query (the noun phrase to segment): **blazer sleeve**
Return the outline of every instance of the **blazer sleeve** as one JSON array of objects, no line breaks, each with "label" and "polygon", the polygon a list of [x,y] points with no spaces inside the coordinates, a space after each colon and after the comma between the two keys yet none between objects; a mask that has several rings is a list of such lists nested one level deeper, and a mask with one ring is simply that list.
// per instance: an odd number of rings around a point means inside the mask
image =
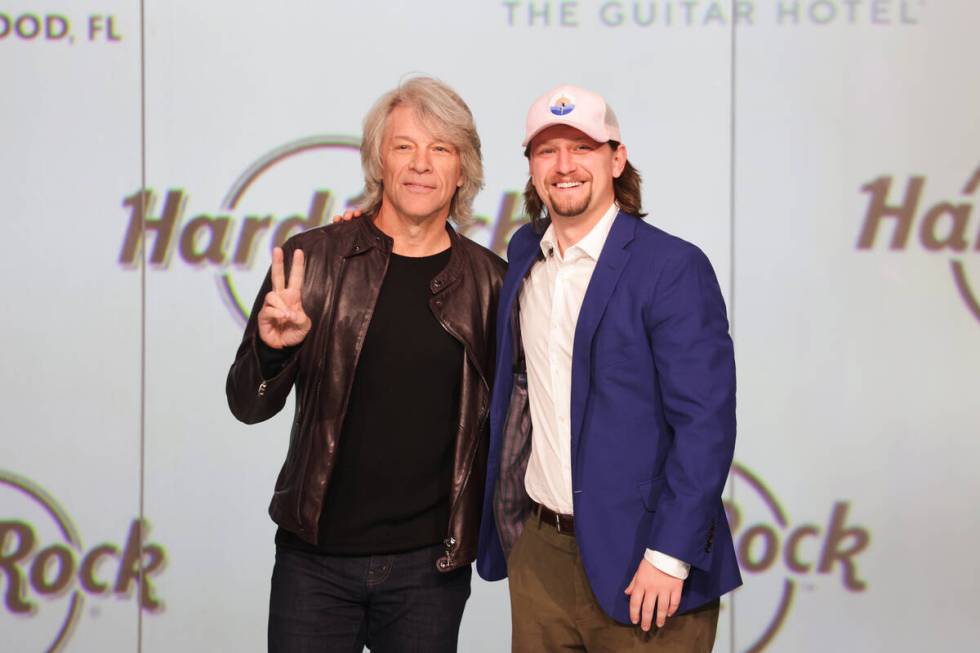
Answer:
[{"label": "blazer sleeve", "polygon": [[706,256],[696,247],[687,243],[665,263],[657,281],[645,317],[659,382],[664,415],[673,437],[664,465],[665,486],[658,499],[647,544],[648,548],[673,556],[701,569],[708,569],[715,520],[723,517],[720,500],[733,458],[736,430],[735,405],[735,363],[725,305],[715,274]]}]

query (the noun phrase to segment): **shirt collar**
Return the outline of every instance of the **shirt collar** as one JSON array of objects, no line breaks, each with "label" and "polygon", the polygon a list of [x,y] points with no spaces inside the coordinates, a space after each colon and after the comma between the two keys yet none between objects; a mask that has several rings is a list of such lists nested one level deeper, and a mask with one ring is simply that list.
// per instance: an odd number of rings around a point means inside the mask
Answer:
[{"label": "shirt collar", "polygon": [[[594,260],[598,260],[614,220],[620,208],[614,201],[597,223],[593,227],[582,239],[565,252],[566,259],[572,250],[577,249]],[[550,252],[557,251],[557,243],[553,222],[548,227],[541,239],[540,248],[546,258]]]}]

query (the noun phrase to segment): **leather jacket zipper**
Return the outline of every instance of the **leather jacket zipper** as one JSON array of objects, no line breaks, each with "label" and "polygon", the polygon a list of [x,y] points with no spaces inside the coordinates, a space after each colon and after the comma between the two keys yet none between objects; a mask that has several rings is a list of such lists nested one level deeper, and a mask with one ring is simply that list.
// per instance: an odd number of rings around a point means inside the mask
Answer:
[{"label": "leather jacket zipper", "polygon": [[[454,518],[458,510],[458,498],[450,507],[447,538],[443,542],[445,549],[446,556],[438,561],[438,567],[445,572],[453,566],[454,551],[457,541],[452,532],[452,526]],[[467,461],[466,468],[467,472],[457,496],[463,496],[472,472],[472,467],[479,445],[479,439],[483,429],[483,425],[487,416],[489,403],[482,408],[480,417],[477,421],[476,440],[473,444],[472,449]],[[462,344],[466,357],[478,372],[480,368],[475,363],[465,342],[439,315],[434,312],[436,319],[445,331],[455,339]],[[478,373],[487,397],[489,397],[489,386],[482,373]]]},{"label": "leather jacket zipper", "polygon": [[454,550],[457,542],[455,538],[449,535],[443,542],[445,549],[446,556],[439,561],[440,568],[444,570],[448,569],[453,565]]}]

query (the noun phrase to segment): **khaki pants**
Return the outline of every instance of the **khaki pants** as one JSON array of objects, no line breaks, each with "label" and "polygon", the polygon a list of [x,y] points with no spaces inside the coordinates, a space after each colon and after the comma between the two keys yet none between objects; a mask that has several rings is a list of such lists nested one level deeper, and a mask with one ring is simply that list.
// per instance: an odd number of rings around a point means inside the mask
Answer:
[{"label": "khaki pants", "polygon": [[592,653],[656,652],[661,653],[710,653],[713,647],[719,613],[719,602],[715,601],[688,613],[669,618],[663,628],[645,632],[638,626],[619,624],[603,612],[590,589],[574,536],[558,533],[555,527],[531,517],[507,560],[513,624],[512,647],[513,653],[542,653],[556,651],[585,651]]}]

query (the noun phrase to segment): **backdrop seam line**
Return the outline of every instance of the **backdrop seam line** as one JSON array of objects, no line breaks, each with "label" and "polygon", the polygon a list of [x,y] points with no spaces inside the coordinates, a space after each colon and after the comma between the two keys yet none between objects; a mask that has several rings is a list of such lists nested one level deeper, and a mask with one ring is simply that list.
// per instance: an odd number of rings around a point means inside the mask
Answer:
[{"label": "backdrop seam line", "polygon": [[139,582],[137,609],[137,653],[142,653],[143,633],[143,594],[145,586],[144,571],[142,562],[144,557],[145,499],[145,456],[146,414],[146,341],[147,329],[146,318],[147,258],[146,248],[147,190],[146,161],[146,113],[145,0],[138,0],[139,15],[140,43],[139,47],[140,59],[140,178],[142,210],[141,215],[142,221],[141,228],[142,248],[140,323],[140,388],[139,431],[139,568],[138,576]]}]

